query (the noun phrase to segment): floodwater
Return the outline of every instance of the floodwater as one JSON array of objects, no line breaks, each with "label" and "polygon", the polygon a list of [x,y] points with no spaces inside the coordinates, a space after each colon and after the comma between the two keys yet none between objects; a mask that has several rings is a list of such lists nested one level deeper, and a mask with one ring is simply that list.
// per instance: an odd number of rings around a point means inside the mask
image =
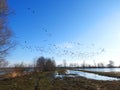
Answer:
[{"label": "floodwater", "polygon": [[[66,75],[59,75],[56,71],[55,76],[55,78],[62,78],[67,77],[68,74],[68,77],[74,77],[80,76],[90,79],[99,80],[108,81],[106,80],[111,81],[116,80],[120,80],[119,78],[110,77],[96,74],[92,73],[85,72],[73,70],[67,70]],[[70,76],[70,75],[71,75],[72,76]]]},{"label": "floodwater", "polygon": [[4,71],[0,71],[0,75],[5,75],[7,72]]},{"label": "floodwater", "polygon": [[76,75],[80,76],[91,79],[98,80],[106,80],[104,81],[109,80],[109,81],[116,80],[120,80],[120,79],[112,77],[105,76],[92,73],[84,72],[80,71],[68,70],[68,73],[71,74],[78,74]]},{"label": "floodwater", "polygon": [[81,70],[93,71],[100,72],[120,72],[120,68],[86,68],[84,69],[78,69]]},{"label": "floodwater", "polygon": [[66,74],[62,75],[63,74],[59,74],[56,70],[54,77],[55,75],[55,78],[61,78],[62,79],[64,77],[75,77],[75,75],[68,74],[66,71]]}]

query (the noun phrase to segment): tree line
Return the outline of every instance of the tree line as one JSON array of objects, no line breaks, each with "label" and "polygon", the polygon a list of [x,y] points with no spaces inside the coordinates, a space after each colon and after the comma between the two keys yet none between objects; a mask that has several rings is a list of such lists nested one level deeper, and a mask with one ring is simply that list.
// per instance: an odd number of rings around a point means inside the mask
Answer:
[{"label": "tree line", "polygon": [[63,63],[56,66],[59,67],[74,67],[87,68],[107,68],[105,67],[109,68],[120,67],[120,66],[115,66],[114,61],[113,60],[109,60],[108,64],[105,64],[101,62],[99,63],[95,63],[95,60],[93,65],[89,64],[88,65],[86,61],[86,64],[84,60],[84,62],[80,64],[76,63],[70,63],[68,64],[66,60],[63,60]]}]

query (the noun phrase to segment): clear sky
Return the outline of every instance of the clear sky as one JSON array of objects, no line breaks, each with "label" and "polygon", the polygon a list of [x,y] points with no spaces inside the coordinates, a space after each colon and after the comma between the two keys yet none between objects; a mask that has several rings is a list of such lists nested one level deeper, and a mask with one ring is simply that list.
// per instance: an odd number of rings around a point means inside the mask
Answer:
[{"label": "clear sky", "polygon": [[54,57],[57,63],[58,64],[62,63],[64,59],[65,60],[69,63],[81,63],[84,61],[87,63],[93,64],[95,60],[95,62],[102,62],[106,64],[109,60],[113,60],[116,64],[116,65],[120,65],[120,0],[8,0],[8,4],[10,8],[10,9],[14,11],[14,13],[9,16],[9,26],[13,31],[15,35],[14,38],[18,41],[18,45],[14,49],[7,58],[11,63],[21,62],[22,61],[26,63],[30,63],[31,62],[36,58],[40,56],[50,57]]}]

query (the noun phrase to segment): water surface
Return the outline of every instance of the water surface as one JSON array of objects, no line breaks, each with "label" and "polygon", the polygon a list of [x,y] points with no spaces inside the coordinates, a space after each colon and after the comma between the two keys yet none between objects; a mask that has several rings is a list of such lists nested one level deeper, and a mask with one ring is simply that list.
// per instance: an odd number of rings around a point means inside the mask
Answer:
[{"label": "water surface", "polygon": [[120,68],[87,68],[83,69],[78,69],[81,70],[86,70],[91,71],[104,72],[120,72]]},{"label": "water surface", "polygon": [[70,77],[76,77],[80,76],[90,79],[99,80],[108,81],[106,80],[111,81],[116,80],[120,80],[119,78],[110,77],[96,74],[92,73],[85,72],[73,70],[67,70],[66,74],[64,75],[59,75],[59,73],[57,72],[55,72],[55,78],[59,78]]},{"label": "water surface", "polygon": [[68,70],[68,73],[71,74],[78,74],[76,75],[81,76],[89,79],[100,80],[105,80],[103,81],[110,80],[108,81],[116,80],[120,80],[120,79],[112,77],[105,76],[92,73],[85,72],[72,70]]}]

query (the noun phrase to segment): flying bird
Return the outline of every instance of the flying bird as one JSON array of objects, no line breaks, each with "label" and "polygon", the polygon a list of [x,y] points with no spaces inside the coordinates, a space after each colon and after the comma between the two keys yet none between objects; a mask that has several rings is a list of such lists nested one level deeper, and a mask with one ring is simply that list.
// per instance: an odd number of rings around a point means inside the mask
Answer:
[{"label": "flying bird", "polygon": [[30,8],[26,8],[29,10],[30,10]]},{"label": "flying bird", "polygon": [[24,42],[27,43],[27,41]]},{"label": "flying bird", "polygon": [[32,13],[35,14],[35,11],[33,9]]},{"label": "flying bird", "polygon": [[105,50],[104,47],[101,51],[102,52],[106,51]]}]

